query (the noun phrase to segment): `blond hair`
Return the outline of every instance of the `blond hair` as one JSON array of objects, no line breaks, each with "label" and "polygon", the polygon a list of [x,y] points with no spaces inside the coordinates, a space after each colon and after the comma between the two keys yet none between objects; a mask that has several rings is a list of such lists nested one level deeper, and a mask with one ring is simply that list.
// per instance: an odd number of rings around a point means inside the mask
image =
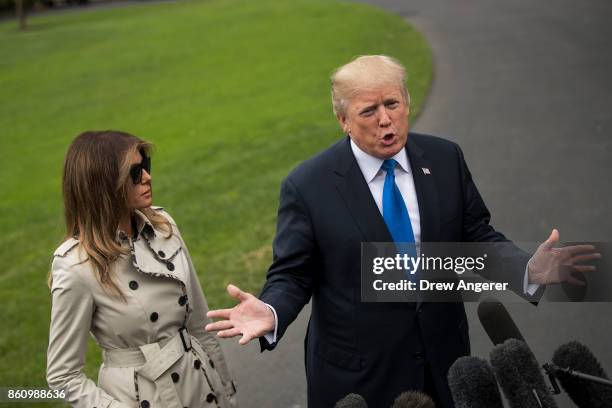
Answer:
[{"label": "blond hair", "polygon": [[367,55],[357,57],[350,62],[336,69],[331,77],[331,89],[333,109],[336,115],[344,116],[349,102],[355,95],[362,91],[377,89],[386,86],[398,87],[405,101],[409,106],[410,98],[406,85],[406,71],[399,61],[394,58],[384,55]]}]

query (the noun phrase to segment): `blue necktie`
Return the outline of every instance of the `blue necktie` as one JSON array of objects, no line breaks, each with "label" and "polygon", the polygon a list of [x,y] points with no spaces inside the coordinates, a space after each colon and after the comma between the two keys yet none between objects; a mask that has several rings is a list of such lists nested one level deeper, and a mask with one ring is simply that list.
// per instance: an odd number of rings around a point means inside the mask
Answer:
[{"label": "blue necktie", "polygon": [[[390,233],[395,243],[408,243],[408,245],[399,245],[397,249],[399,254],[406,254],[410,257],[416,258],[417,254],[416,251],[414,235],[406,205],[399,189],[395,181],[395,176],[394,172],[397,162],[393,159],[388,159],[383,162],[381,167],[386,173],[383,194],[382,206],[383,210],[383,217]],[[407,274],[410,280],[416,281],[418,272],[414,274]]]},{"label": "blue necktie", "polygon": [[394,242],[398,243],[401,242],[414,243],[415,241],[413,232],[408,212],[404,201],[400,191],[395,181],[395,176],[394,172],[397,162],[393,159],[388,159],[383,162],[381,167],[386,173],[383,194],[382,206],[383,210],[383,217]]}]

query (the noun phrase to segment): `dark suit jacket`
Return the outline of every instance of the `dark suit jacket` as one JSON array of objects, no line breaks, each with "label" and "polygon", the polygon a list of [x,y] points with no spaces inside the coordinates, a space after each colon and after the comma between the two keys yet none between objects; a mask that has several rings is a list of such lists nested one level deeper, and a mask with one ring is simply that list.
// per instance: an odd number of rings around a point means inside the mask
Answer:
[{"label": "dark suit jacket", "polygon": [[[429,363],[443,407],[453,407],[446,379],[448,368],[459,357],[470,353],[467,323],[463,303],[423,303],[417,308],[414,303],[361,303],[360,298],[360,258],[361,242],[392,242],[391,237],[353,154],[348,137],[298,166],[282,183],[276,235],[273,246],[274,259],[260,298],[275,308],[278,316],[278,340],[312,296],[312,312],[305,341],[305,349],[309,407],[332,407],[339,399],[352,392],[364,396],[370,407],[389,407],[401,392],[423,388],[425,360]],[[489,225],[490,215],[473,182],[460,148],[455,143],[432,136],[409,133],[406,148],[412,169],[421,219],[421,242],[437,242],[508,241]],[[275,348],[261,338],[262,350]],[[512,284],[521,287],[522,277],[518,274]],[[429,168],[432,174],[425,175],[421,168]]]}]

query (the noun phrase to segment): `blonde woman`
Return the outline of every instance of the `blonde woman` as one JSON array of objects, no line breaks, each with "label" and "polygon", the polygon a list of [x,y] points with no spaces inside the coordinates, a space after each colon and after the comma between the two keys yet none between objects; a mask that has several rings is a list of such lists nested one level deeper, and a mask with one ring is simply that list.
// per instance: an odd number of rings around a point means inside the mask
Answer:
[{"label": "blonde woman", "polygon": [[[205,331],[207,304],[185,244],[173,219],[161,207],[152,207],[150,144],[130,134],[116,131],[89,131],[78,136],[70,146],[65,161],[63,179],[63,192],[67,233],[65,242],[55,250],[50,278],[52,307],[47,364],[47,380],[51,388],[64,390],[67,401],[75,407],[90,408],[135,408],[236,407],[234,385],[217,339]],[[103,363],[100,368],[97,385],[83,373],[89,332],[103,351]]]}]

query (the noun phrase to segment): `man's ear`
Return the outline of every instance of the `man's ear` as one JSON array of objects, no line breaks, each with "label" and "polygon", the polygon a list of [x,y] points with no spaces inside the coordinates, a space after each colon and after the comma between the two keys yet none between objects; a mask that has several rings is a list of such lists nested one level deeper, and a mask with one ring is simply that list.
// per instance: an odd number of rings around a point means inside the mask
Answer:
[{"label": "man's ear", "polygon": [[344,133],[346,133],[346,134],[350,133],[350,130],[348,126],[346,115],[343,115],[339,113],[337,113],[336,116],[338,122]]}]

